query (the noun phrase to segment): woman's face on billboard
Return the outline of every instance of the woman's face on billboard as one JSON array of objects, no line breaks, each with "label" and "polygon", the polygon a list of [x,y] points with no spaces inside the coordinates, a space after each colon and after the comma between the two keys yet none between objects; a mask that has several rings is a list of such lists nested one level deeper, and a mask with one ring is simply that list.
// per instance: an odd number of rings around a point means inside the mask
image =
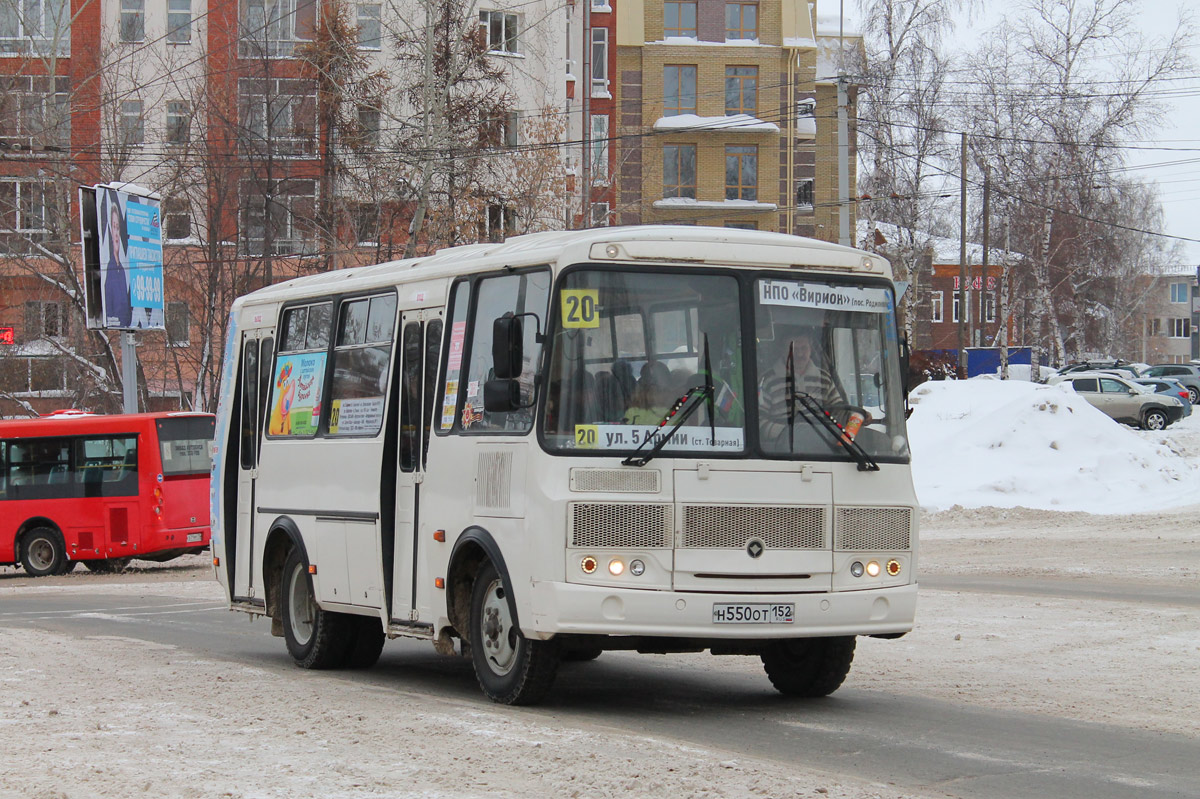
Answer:
[{"label": "woman's face on billboard", "polygon": [[118,208],[115,203],[111,207],[108,233],[110,244],[110,252],[114,259],[120,254],[121,216]]}]

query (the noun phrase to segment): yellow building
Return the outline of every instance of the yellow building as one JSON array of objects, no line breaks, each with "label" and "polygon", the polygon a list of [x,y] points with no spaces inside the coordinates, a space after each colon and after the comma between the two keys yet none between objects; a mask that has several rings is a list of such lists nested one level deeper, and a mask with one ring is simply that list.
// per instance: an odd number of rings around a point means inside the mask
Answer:
[{"label": "yellow building", "polygon": [[[616,115],[613,148],[617,223],[689,223],[774,230],[838,241],[837,96],[838,21],[831,22],[832,37],[818,23],[815,0],[617,0],[616,9]],[[850,89],[849,195],[854,188],[854,90]],[[846,35],[843,51],[861,52],[859,36]]]}]

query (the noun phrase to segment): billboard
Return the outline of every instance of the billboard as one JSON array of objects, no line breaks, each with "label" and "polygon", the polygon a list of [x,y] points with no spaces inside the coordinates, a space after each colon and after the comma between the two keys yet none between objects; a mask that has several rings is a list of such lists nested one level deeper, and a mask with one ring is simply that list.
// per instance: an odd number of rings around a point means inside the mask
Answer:
[{"label": "billboard", "polygon": [[89,327],[130,330],[164,329],[164,292],[161,223],[159,200],[149,192],[127,184],[101,185],[80,189]]}]

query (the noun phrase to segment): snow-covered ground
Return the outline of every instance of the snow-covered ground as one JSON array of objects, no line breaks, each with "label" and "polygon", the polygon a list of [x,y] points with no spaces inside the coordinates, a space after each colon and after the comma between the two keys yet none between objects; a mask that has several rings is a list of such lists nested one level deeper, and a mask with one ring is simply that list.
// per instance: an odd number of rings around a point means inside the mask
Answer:
[{"label": "snow-covered ground", "polygon": [[1137,512],[1200,504],[1200,410],[1160,432],[1137,430],[1115,422],[1063,385],[1049,386],[1022,381],[976,378],[963,381],[927,382],[916,388],[909,397],[914,410],[909,422],[915,484],[919,503],[928,512],[960,507],[1032,508],[1108,514]]}]

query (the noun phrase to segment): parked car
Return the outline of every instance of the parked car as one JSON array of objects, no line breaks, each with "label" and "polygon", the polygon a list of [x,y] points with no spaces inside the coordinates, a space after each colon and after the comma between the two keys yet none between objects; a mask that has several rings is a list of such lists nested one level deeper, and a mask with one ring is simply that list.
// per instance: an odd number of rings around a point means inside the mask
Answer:
[{"label": "parked car", "polygon": [[1161,377],[1159,378],[1139,378],[1132,382],[1149,389],[1156,393],[1179,398],[1183,401],[1185,418],[1191,415],[1193,404],[1190,399],[1190,391],[1175,378]]},{"label": "parked car", "polygon": [[1121,373],[1121,377],[1134,378],[1141,376],[1136,366],[1129,362],[1121,359],[1102,359],[1100,360],[1087,360],[1073,363],[1059,370],[1059,374],[1070,374],[1082,372],[1107,371],[1115,370]]},{"label": "parked car", "polygon": [[1177,380],[1188,389],[1190,402],[1194,405],[1200,402],[1200,365],[1192,364],[1156,364],[1147,368],[1142,376],[1155,378],[1168,377]]},{"label": "parked car", "polygon": [[1048,380],[1051,385],[1069,381],[1077,393],[1092,405],[1116,421],[1150,430],[1161,430],[1182,417],[1184,410],[1182,401],[1175,397],[1150,392],[1124,378],[1102,373],[1080,372],[1056,375]]}]

